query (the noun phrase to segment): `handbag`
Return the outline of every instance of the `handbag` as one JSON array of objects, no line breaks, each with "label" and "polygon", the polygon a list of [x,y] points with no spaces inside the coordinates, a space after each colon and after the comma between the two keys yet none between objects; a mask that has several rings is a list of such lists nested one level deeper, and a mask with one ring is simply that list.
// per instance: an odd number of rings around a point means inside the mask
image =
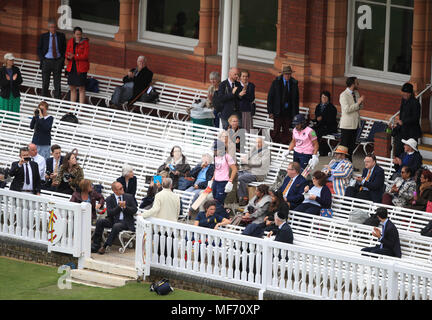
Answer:
[{"label": "handbag", "polygon": [[332,218],[333,216],[333,212],[331,208],[322,208],[320,211],[320,215],[321,217],[325,217]]}]

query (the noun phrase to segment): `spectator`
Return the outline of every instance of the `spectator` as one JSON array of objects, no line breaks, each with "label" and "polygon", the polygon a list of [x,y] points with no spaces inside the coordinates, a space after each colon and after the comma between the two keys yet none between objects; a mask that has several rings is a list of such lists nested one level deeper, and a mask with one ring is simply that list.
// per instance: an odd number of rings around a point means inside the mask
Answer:
[{"label": "spectator", "polygon": [[68,84],[70,87],[70,99],[73,103],[77,101],[77,86],[79,91],[79,103],[85,103],[86,88],[85,88],[87,77],[87,73],[89,69],[89,38],[83,38],[83,30],[79,27],[75,27],[73,30],[73,37],[68,41],[66,51],[66,58],[68,62],[66,70],[68,73]]},{"label": "spectator", "polygon": [[250,73],[246,70],[242,70],[240,77],[240,81],[242,89],[239,93],[239,99],[240,97],[239,105],[240,111],[242,115],[241,124],[242,122],[242,128],[246,130],[246,132],[250,133],[250,131],[253,127],[252,118],[252,104],[255,99],[255,85],[249,81]]},{"label": "spectator", "polygon": [[217,230],[221,226],[226,225],[230,223],[229,219],[222,217],[216,214],[216,208],[217,206],[215,201],[210,200],[204,203],[204,211],[199,212],[193,225]]},{"label": "spectator", "polygon": [[207,107],[211,108],[213,109],[214,117],[213,124],[215,127],[219,127],[219,111],[218,113],[217,108],[216,103],[217,105],[218,88],[221,81],[221,77],[219,73],[215,71],[211,71],[209,75],[210,85],[208,89],[207,98],[207,102],[206,100]]},{"label": "spectator", "polygon": [[359,83],[358,79],[355,77],[349,77],[346,81],[346,89],[340,94],[341,116],[339,126],[341,129],[341,144],[348,147],[349,160],[352,162],[352,157],[355,146],[357,134],[357,130],[359,126],[360,122],[360,111],[363,107],[364,96],[362,96],[358,93]]},{"label": "spectator", "polygon": [[384,190],[384,170],[377,165],[375,155],[371,154],[367,154],[364,160],[365,166],[361,177],[357,177],[355,186],[348,186],[345,192],[345,196],[352,197],[365,200],[370,200],[374,202],[381,203],[382,197]]},{"label": "spectator", "polygon": [[[245,142],[245,138],[244,131],[239,129],[241,129],[239,125],[240,121],[238,115],[234,114],[229,117],[228,122],[228,127],[226,131],[227,131],[229,140],[229,151],[228,151],[233,158],[234,160],[235,156],[235,152],[243,152]],[[235,146],[235,150],[233,150],[232,146]]]},{"label": "spectator", "polygon": [[326,187],[327,178],[326,174],[320,171],[314,171],[312,178],[313,187],[306,186],[304,189],[305,195],[304,194],[305,199],[300,205],[295,208],[296,211],[302,212],[310,214],[319,216],[321,209],[327,209],[331,208],[332,198],[331,192],[327,186]]},{"label": "spectator", "polygon": [[152,208],[148,210],[144,210],[140,215],[145,218],[152,216],[156,218],[168,220],[176,222],[180,213],[180,197],[172,192],[172,179],[166,178],[162,183],[163,190],[156,194]]},{"label": "spectator", "polygon": [[240,120],[239,105],[239,94],[243,89],[239,81],[239,68],[234,67],[229,70],[228,79],[223,81],[219,84],[218,91],[218,99],[220,99],[221,108],[219,116],[224,130],[228,129],[228,119],[231,115],[236,114]]},{"label": "spectator", "polygon": [[126,164],[126,165],[123,166],[122,171],[122,176],[118,178],[117,179],[116,181],[120,182],[122,185],[125,193],[132,195],[135,200],[136,204],[137,204],[136,198],[135,197],[137,189],[137,179],[134,175],[133,169],[132,166]]},{"label": "spectator", "polygon": [[263,222],[269,206],[272,199],[269,195],[269,188],[266,184],[261,184],[256,188],[255,195],[249,202],[243,214],[242,218],[241,225],[245,226],[250,223],[259,224]]},{"label": "spectator", "polygon": [[345,190],[349,185],[350,180],[352,176],[353,171],[353,167],[351,162],[347,159],[348,153],[348,148],[339,144],[334,152],[335,158],[331,160],[329,164],[324,166],[323,171],[328,177],[329,182],[327,184],[331,192],[334,194],[343,196],[345,194]]},{"label": "spectator", "polygon": [[383,194],[382,203],[402,207],[406,206],[413,197],[416,190],[416,183],[413,177],[414,174],[411,168],[407,166],[403,166],[401,172],[401,177],[397,177],[394,183],[388,191]]},{"label": "spectator", "polygon": [[51,151],[52,157],[46,160],[45,184],[45,189],[49,190],[54,191],[54,188],[51,187],[52,183],[56,178],[59,172],[60,166],[62,165],[63,159],[64,158],[61,154],[61,147],[56,144],[51,146]]},{"label": "spectator", "polygon": [[117,87],[114,92],[111,98],[110,104],[116,107],[120,107],[124,102],[134,100],[139,94],[148,89],[152,81],[153,76],[153,72],[148,69],[147,65],[147,60],[145,56],[139,56],[137,59],[137,67],[130,69],[127,75],[123,77],[123,86]]},{"label": "spectator", "polygon": [[0,110],[2,110],[19,113],[20,111],[20,86],[23,81],[19,68],[14,65],[15,58],[12,53],[8,53],[4,55],[4,64],[2,68],[0,68]]},{"label": "spectator", "polygon": [[[150,184],[148,188],[146,197],[143,198],[141,202],[140,207],[142,209],[147,209],[147,210],[151,208],[153,204],[155,195],[159,192],[163,190],[162,185],[158,180],[155,184],[153,179],[151,176],[150,183]],[[160,173],[161,179],[162,177],[162,182],[169,176],[167,171],[163,171]]]},{"label": "spectator", "polygon": [[395,138],[395,147],[394,154],[399,157],[399,156],[404,150],[402,139],[408,139],[412,138],[416,141],[420,138],[422,134],[420,124],[420,118],[421,106],[417,98],[415,98],[413,85],[409,83],[405,83],[401,89],[401,93],[402,97],[399,116],[399,120],[396,121],[396,124],[392,131],[392,136],[396,137]]},{"label": "spectator", "polygon": [[40,194],[41,186],[41,181],[37,162],[31,161],[31,157],[29,155],[29,151],[28,147],[20,148],[20,160],[12,163],[9,175],[14,178],[10,186],[10,190],[15,191],[29,192],[38,195]]},{"label": "spectator", "polygon": [[71,152],[67,153],[63,160],[60,170],[55,180],[53,181],[52,186],[57,187],[56,191],[61,193],[72,194],[76,191],[79,191],[79,183],[84,177],[83,169],[79,165],[77,162],[77,158],[75,153]]},{"label": "spectator", "polygon": [[299,96],[298,81],[292,77],[293,70],[292,70],[291,66],[284,66],[281,75],[276,78],[272,83],[267,98],[267,110],[271,119],[273,119],[274,127],[271,137],[276,142],[285,144],[289,144],[291,137],[290,129],[292,121],[295,115],[299,114]]},{"label": "spectator", "polygon": [[374,247],[370,247],[364,248],[361,251],[384,255],[397,257],[401,258],[401,252],[399,235],[396,226],[392,223],[388,217],[387,209],[382,207],[378,207],[376,211],[377,216],[379,220],[383,225],[381,230],[375,227],[372,233],[381,243]]},{"label": "spectator", "polygon": [[248,196],[248,192],[247,188],[249,183],[259,181],[260,182],[264,181],[267,174],[269,170],[270,162],[270,151],[267,145],[265,145],[262,137],[258,137],[256,145],[250,150],[248,154],[241,157],[240,159],[241,165],[241,169],[238,175],[238,180],[239,186],[238,191],[239,205],[242,206],[247,204],[249,200]]},{"label": "spectator", "polygon": [[[190,170],[190,166],[187,161],[186,157],[182,154],[182,150],[179,146],[175,146],[171,149],[170,156],[166,159],[165,163],[160,166],[157,171],[159,175],[161,171],[167,171],[170,177],[173,181],[173,188],[178,190],[180,178],[187,176]],[[183,178],[182,181],[183,184]]]},{"label": "spectator", "polygon": [[38,164],[39,172],[40,177],[42,181],[41,183],[44,184],[45,182],[46,162],[45,158],[38,154],[37,146],[33,143],[28,144],[29,155],[32,160]]},{"label": "spectator", "polygon": [[420,177],[420,184],[418,190],[414,193],[413,200],[408,203],[406,207],[416,210],[425,211],[428,203],[428,201],[432,201],[432,172],[426,169],[421,172]]},{"label": "spectator", "polygon": [[294,239],[293,233],[291,228],[287,223],[287,221],[288,215],[283,212],[276,212],[274,216],[275,225],[279,228],[278,229],[274,231],[270,231],[267,236],[270,237],[274,234],[276,235],[274,241],[287,243],[292,244]]},{"label": "spectator", "polygon": [[103,196],[99,193],[93,190],[93,186],[91,181],[87,179],[80,180],[79,187],[80,191],[75,191],[72,195],[70,199],[71,202],[81,203],[84,202],[90,203],[92,208],[92,224],[96,224],[97,217],[96,213],[104,206],[105,201]]},{"label": "spectator", "polygon": [[209,107],[208,108],[207,100],[203,99],[197,99],[196,98],[190,107],[187,107],[187,111],[190,116],[191,122],[195,124],[198,124],[212,127],[213,126],[214,118],[214,114],[213,110]]},{"label": "spectator", "polygon": [[[337,116],[337,110],[335,106],[331,102],[331,97],[330,92],[324,90],[321,94],[320,103],[316,106],[315,111],[315,124],[313,128],[316,133],[319,141],[323,136],[333,133],[336,133],[338,129]],[[320,154],[326,156],[330,151],[326,143],[320,143],[320,147],[319,150]]]},{"label": "spectator", "polygon": [[417,148],[417,143],[415,139],[411,138],[407,140],[402,139],[401,142],[403,143],[404,151],[403,153],[393,159],[393,163],[395,164],[395,168],[396,172],[392,176],[392,180],[395,180],[396,178],[401,176],[401,168],[404,166],[409,166],[413,172],[417,172],[417,170],[421,168],[423,158]]},{"label": "spectator", "polygon": [[288,205],[290,210],[294,210],[299,204],[303,202],[304,198],[303,194],[305,186],[308,184],[307,181],[300,173],[301,168],[299,162],[292,162],[288,164],[287,175],[278,191],[282,192],[284,199]]},{"label": "spectator", "polygon": [[215,168],[212,162],[212,157],[207,153],[202,155],[202,159],[201,163],[197,164],[190,172],[190,178],[193,180],[186,180],[189,181],[188,188],[184,190],[188,192],[193,192],[195,195],[192,201],[193,204],[197,198],[202,190],[207,188],[208,182],[213,178]]},{"label": "spectator", "polygon": [[48,110],[49,106],[45,101],[41,101],[38,106],[32,119],[30,124],[30,128],[34,130],[32,141],[37,147],[37,152],[46,160],[50,157],[51,138],[51,131],[53,123],[53,117],[48,115]]},{"label": "spectator", "polygon": [[[97,220],[95,231],[93,237],[93,242],[91,250],[93,252],[97,252],[100,254],[105,254],[107,247],[111,247],[114,240],[122,230],[126,230],[135,231],[135,219],[134,217],[137,211],[137,208],[132,196],[124,192],[123,187],[120,182],[115,181],[111,186],[113,193],[106,200],[107,214],[107,218]],[[102,247],[100,246],[102,239],[104,228],[111,228],[109,235]]]},{"label": "spectator", "polygon": [[66,47],[66,41],[65,34],[57,31],[56,28],[56,21],[53,19],[48,19],[48,32],[41,34],[38,44],[37,51],[40,62],[40,68],[42,71],[42,95],[49,98],[49,87],[51,75],[53,75],[54,93],[54,98],[61,99],[61,77],[64,64]]}]

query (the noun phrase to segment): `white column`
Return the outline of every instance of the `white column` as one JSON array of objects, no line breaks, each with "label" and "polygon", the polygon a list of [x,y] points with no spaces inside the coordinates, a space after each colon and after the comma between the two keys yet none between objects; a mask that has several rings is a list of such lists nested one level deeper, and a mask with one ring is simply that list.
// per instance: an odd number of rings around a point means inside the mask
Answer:
[{"label": "white column", "polygon": [[227,79],[228,75],[230,59],[230,49],[231,21],[232,17],[231,14],[232,0],[224,0],[224,10],[223,33],[223,37],[222,60],[222,70],[221,79],[223,80]]},{"label": "white column", "polygon": [[231,37],[230,58],[230,67],[237,67],[238,53],[238,48],[239,30],[240,8],[240,0],[231,0],[233,1],[232,6],[232,16]]}]

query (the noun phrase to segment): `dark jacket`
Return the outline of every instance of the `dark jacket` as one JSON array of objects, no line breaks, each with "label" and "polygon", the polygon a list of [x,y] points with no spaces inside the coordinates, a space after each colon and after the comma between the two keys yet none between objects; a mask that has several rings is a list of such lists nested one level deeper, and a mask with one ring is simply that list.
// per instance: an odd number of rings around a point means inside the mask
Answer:
[{"label": "dark jacket", "polygon": [[[371,200],[374,202],[381,203],[385,187],[384,184],[384,170],[380,167],[377,165],[375,165],[374,169],[368,181],[364,182],[363,187],[369,188]],[[362,176],[364,179],[367,175],[369,169],[364,168],[363,171]]]},{"label": "dark jacket", "polygon": [[[92,210],[92,219],[96,219],[97,218],[96,213],[96,202],[99,202],[101,205],[101,209],[103,208],[104,204],[105,201],[103,196],[99,193],[93,190],[93,191],[89,193],[89,197],[91,202]],[[79,192],[75,191],[72,195],[71,199],[70,200],[71,202],[82,203],[83,201],[81,196],[81,192]]]},{"label": "dark jacket", "polygon": [[34,130],[34,134],[32,139],[32,143],[36,145],[42,146],[47,145],[51,145],[51,131],[54,118],[52,116],[48,116],[45,120],[43,117],[33,117],[30,124],[30,128]]},{"label": "dark jacket", "polygon": [[273,114],[274,116],[285,115],[290,118],[292,118],[299,113],[299,96],[298,81],[291,77],[289,81],[290,89],[289,95],[287,99],[289,105],[287,111],[284,110],[285,92],[283,78],[282,74],[274,80],[271,85],[267,98],[267,110],[269,114]]},{"label": "dark jacket", "polygon": [[116,181],[121,183],[123,186],[124,192],[129,194],[135,197],[136,192],[137,188],[137,180],[136,176],[134,176],[130,179],[129,180],[127,189],[126,186],[126,180],[124,176],[122,176],[118,178],[117,179]]},{"label": "dark jacket", "polygon": [[[54,159],[55,158],[51,157],[50,158],[46,160],[46,171],[48,171],[52,173],[54,172]],[[60,159],[58,171],[60,171],[60,166],[61,166],[63,162],[64,156],[60,156]]]},{"label": "dark jacket", "polygon": [[[198,184],[199,189],[204,189],[207,187],[208,181],[210,181],[212,179],[214,172],[214,168],[215,170],[214,164],[209,164],[208,167],[206,174],[206,181]],[[198,175],[202,168],[201,167],[201,163],[197,165],[190,171],[190,176],[196,179],[197,179]]]},{"label": "dark jacket", "polygon": [[[40,62],[40,67],[42,70],[42,63],[49,49],[49,44],[50,34],[51,33],[47,32],[42,34],[41,35],[38,43],[37,52]],[[64,62],[66,47],[66,39],[65,34],[60,32],[56,32],[57,44],[57,52],[60,53],[60,57]]]},{"label": "dark jacket", "polygon": [[[165,163],[160,166],[157,171],[159,173],[165,170],[169,172],[170,177],[173,181],[173,189],[177,189],[178,185],[178,181],[180,177],[186,177],[190,170],[190,166],[186,161],[186,159],[183,155],[183,159],[182,163],[177,164],[174,168],[174,170],[170,170],[166,169],[166,165],[170,163],[171,161],[171,157],[168,157]],[[176,171],[179,171],[179,175],[174,175],[176,174],[172,173]]]},{"label": "dark jacket", "polygon": [[336,119],[337,115],[337,109],[332,103],[328,103],[322,111],[319,103],[315,109],[315,119],[322,116],[322,120],[316,123],[314,128],[319,138],[327,134],[338,132],[337,131],[338,124]]},{"label": "dark jacket", "polygon": [[233,85],[238,88],[234,95],[232,92],[233,90],[229,83],[228,79],[223,81],[219,84],[218,91],[218,98],[220,102],[223,106],[221,113],[221,118],[227,120],[234,113],[239,111],[239,105],[240,101],[239,94],[242,89],[241,83],[237,81]]},{"label": "dark jacket", "polygon": [[409,204],[405,206],[409,208],[416,210],[425,211],[427,206],[428,201],[432,201],[432,186],[425,189],[424,189],[422,193],[421,194],[419,190],[417,190],[417,199],[415,204]]},{"label": "dark jacket", "polygon": [[240,101],[239,102],[239,107],[241,112],[251,112],[252,108],[251,106],[253,101],[255,100],[255,86],[253,83],[249,82],[246,89],[246,93],[245,95],[241,97],[239,96]]},{"label": "dark jacket", "polygon": [[[136,97],[145,89],[151,84],[153,75],[153,72],[151,71],[146,67],[144,67],[134,78],[130,78],[126,75],[123,79],[124,84],[125,83],[130,82],[134,82],[133,89],[133,95],[131,99],[132,100]],[[136,69],[137,68],[134,68],[130,70],[131,72],[135,73]]]},{"label": "dark jacket", "polygon": [[274,241],[282,242],[292,244],[294,239],[292,230],[288,223],[284,223],[280,229],[278,227],[277,232]]},{"label": "dark jacket", "polygon": [[[12,93],[13,97],[18,98],[16,97],[20,97],[20,85],[22,84],[23,80],[19,68],[15,66],[12,66],[13,73],[12,77],[16,74],[18,75],[17,76],[16,80],[7,80],[6,75],[8,74],[6,70],[6,66],[4,66],[0,68],[0,96],[5,99],[8,99],[12,91]],[[12,82],[12,87],[11,85]]]},{"label": "dark jacket", "polygon": [[[10,173],[9,175],[14,178],[10,186],[10,190],[17,191],[22,191],[24,184],[25,175],[24,170],[24,163],[20,168],[17,161],[12,163]],[[39,168],[37,163],[33,161],[28,162],[30,166],[32,171],[33,193],[35,194],[40,193],[41,189],[41,180],[39,172]]]},{"label": "dark jacket", "polygon": [[88,72],[89,68],[89,38],[82,38],[80,42],[76,44],[75,53],[74,52],[74,43],[75,39],[73,36],[67,43],[66,53],[74,54],[72,60],[67,60],[68,62],[66,70],[71,73],[73,62],[75,60],[77,73],[84,73]]},{"label": "dark jacket", "polygon": [[[416,151],[415,151],[412,158],[411,159],[407,164],[402,164],[405,165],[406,165],[412,169],[414,174],[422,165],[422,160],[423,160],[421,155],[420,152]],[[403,166],[397,165],[395,165],[395,168],[396,172],[400,172],[402,167]],[[408,154],[405,152],[399,155],[399,157],[403,162],[404,157]]]},{"label": "dark jacket", "polygon": [[400,134],[401,139],[407,139],[412,138],[416,139],[420,138],[422,133],[419,121],[420,121],[420,116],[421,106],[419,102],[415,97],[411,97],[410,99],[406,100],[402,99],[400,109],[400,113],[399,117],[402,122],[402,126],[400,128]]},{"label": "dark jacket", "polygon": [[[138,209],[133,197],[126,193],[123,195],[123,199],[126,203],[126,207],[123,211],[124,220],[128,228],[128,230],[135,231],[135,221],[134,216]],[[106,199],[107,215],[107,219],[113,224],[119,222],[120,212],[121,214],[122,210],[117,204],[116,198],[114,194],[112,194]]]},{"label": "dark jacket", "polygon": [[[308,184],[307,180],[301,175],[299,175],[291,186],[288,193],[286,197],[286,201],[290,203],[290,209],[293,209],[301,203],[303,202],[304,198],[303,194],[305,186]],[[279,190],[283,193],[286,187],[291,179],[289,176],[286,176]]]},{"label": "dark jacket", "polygon": [[398,231],[395,225],[389,220],[388,220],[385,227],[383,240],[379,241],[383,244],[383,248],[389,249],[393,252],[393,256],[401,258],[401,252],[400,241]]}]

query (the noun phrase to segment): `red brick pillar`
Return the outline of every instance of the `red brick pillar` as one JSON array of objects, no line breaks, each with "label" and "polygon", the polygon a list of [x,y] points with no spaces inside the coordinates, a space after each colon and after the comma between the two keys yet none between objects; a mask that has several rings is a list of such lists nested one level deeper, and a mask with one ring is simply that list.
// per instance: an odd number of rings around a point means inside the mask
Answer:
[{"label": "red brick pillar", "polygon": [[200,0],[199,23],[199,41],[198,45],[194,49],[194,54],[202,56],[211,55],[215,55],[217,52],[217,19],[219,12],[218,5],[215,1],[211,0]]},{"label": "red brick pillar", "polygon": [[132,35],[133,35],[131,26],[132,16],[132,0],[120,0],[119,24],[119,30],[115,35],[115,40],[121,42],[127,42],[132,40]]},{"label": "red brick pillar", "polygon": [[379,132],[374,135],[374,154],[377,156],[385,157],[390,158],[391,144],[391,136],[389,133],[385,132]]}]

